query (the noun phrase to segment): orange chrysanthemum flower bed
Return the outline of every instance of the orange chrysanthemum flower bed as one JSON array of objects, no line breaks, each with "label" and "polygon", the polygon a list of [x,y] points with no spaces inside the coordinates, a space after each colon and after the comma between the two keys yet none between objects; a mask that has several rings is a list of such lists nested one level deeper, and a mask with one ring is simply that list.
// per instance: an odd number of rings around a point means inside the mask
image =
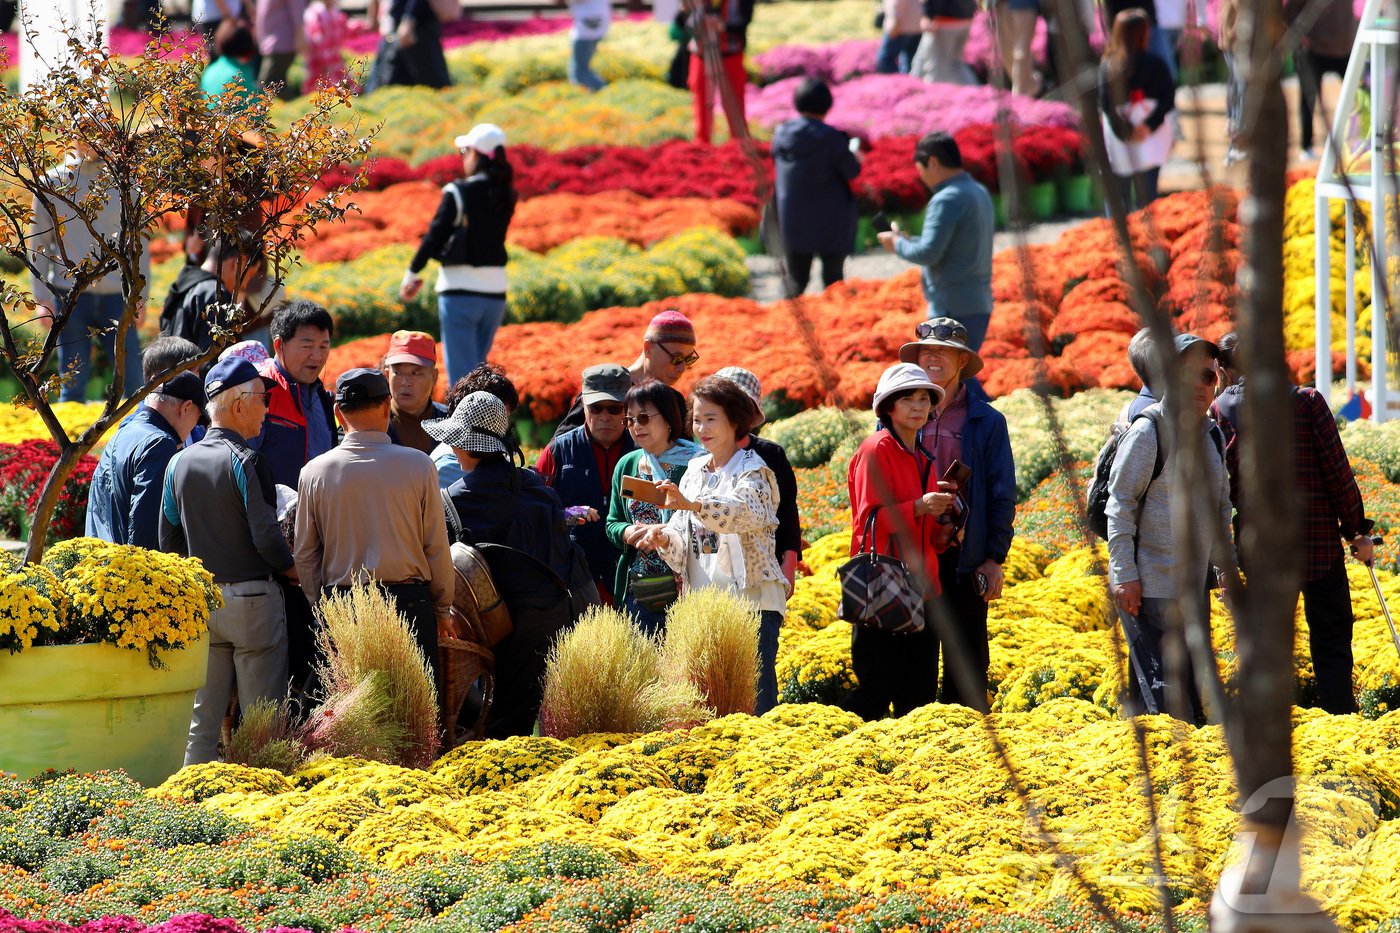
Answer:
[{"label": "orange chrysanthemum flower bed", "polygon": [[[499,330],[491,356],[515,381],[532,419],[549,422],[561,416],[578,390],[581,370],[599,362],[631,363],[637,356],[648,320],[662,309],[677,308],[691,318],[700,337],[701,363],[677,386],[684,391],[696,377],[730,365],[744,366],[759,376],[766,393],[790,408],[833,404],[866,408],[882,371],[898,358],[899,345],[914,340],[913,329],[926,313],[915,267],[887,281],[844,281],[820,295],[764,306],[750,300],[693,294],[637,307],[595,310],[575,324],[542,323],[508,326]],[[1045,379],[1053,392],[1066,395],[1087,387],[1139,388],[1126,359],[1126,344],[1141,324],[1122,264],[1122,251],[1109,221],[1092,220],[1062,235],[1055,243],[1003,251],[994,258],[992,283],[995,306],[982,352],[986,365],[980,379],[994,398]],[[1178,327],[1215,339],[1233,326],[1238,230],[1233,227],[1235,195],[1196,191],[1160,199],[1146,218],[1140,212],[1129,219],[1133,253],[1153,299],[1172,314]],[[334,351],[325,377],[329,380],[351,366],[376,364],[387,346],[387,336],[350,343]],[[1214,219],[1218,202],[1229,207],[1223,226]],[[1209,236],[1224,247],[1213,253]]]},{"label": "orange chrysanthemum flower bed", "polygon": [[[508,243],[540,254],[576,238],[596,236],[616,237],[644,247],[681,232],[700,226],[716,227],[733,235],[745,234],[757,227],[759,216],[753,208],[731,199],[673,198],[647,198],[627,190],[594,194],[550,194],[519,202],[508,233]],[[428,180],[397,183],[379,191],[362,191],[346,197],[360,209],[347,215],[343,222],[322,225],[301,244],[304,260],[317,263],[350,261],[371,250],[394,243],[416,243],[421,239],[442,199],[442,187]]]}]

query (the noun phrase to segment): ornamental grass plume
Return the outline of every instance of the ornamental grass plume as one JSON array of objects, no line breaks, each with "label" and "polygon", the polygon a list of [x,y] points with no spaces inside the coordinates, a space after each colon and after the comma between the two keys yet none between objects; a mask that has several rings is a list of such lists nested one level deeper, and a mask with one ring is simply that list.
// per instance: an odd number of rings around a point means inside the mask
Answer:
[{"label": "ornamental grass plume", "polygon": [[661,681],[658,644],[632,625],[626,616],[611,607],[593,606],[579,619],[574,628],[557,640],[548,655],[540,722],[541,735],[560,739],[593,733],[641,733],[698,724],[711,718],[713,712],[705,707],[699,691],[685,681]]},{"label": "ornamental grass plume", "polygon": [[295,724],[286,701],[276,702],[266,698],[259,698],[243,711],[241,720],[224,751],[224,760],[228,763],[275,770],[290,775],[305,762],[307,755],[301,732]]},{"label": "ornamental grass plume", "polygon": [[427,767],[434,760],[439,743],[438,703],[432,670],[418,646],[405,617],[395,609],[385,590],[376,584],[363,582],[340,594],[323,598],[319,605],[323,624],[316,635],[320,654],[324,659],[317,671],[326,693],[322,709],[334,711],[345,703],[371,674],[379,674],[384,682],[360,694],[367,697],[383,691],[390,701],[384,716],[403,730],[402,740],[395,743],[393,756],[379,759],[406,767]]},{"label": "ornamental grass plume", "polygon": [[353,758],[392,763],[414,760],[415,737],[409,727],[395,717],[396,700],[390,678],[382,671],[370,671],[349,686],[328,691],[326,698],[312,714],[306,725],[303,740],[308,749],[326,753],[337,758]]},{"label": "ornamental grass plume", "polygon": [[735,713],[754,713],[758,674],[758,643],[759,619],[757,610],[739,596],[714,587],[686,591],[669,609],[661,662],[666,680],[687,681],[698,689],[706,704],[720,717]]}]

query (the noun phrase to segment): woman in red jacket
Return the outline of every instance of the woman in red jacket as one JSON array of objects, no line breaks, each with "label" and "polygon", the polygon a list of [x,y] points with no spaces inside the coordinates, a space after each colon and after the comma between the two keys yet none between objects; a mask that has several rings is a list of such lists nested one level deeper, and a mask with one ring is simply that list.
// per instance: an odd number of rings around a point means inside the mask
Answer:
[{"label": "woman in red jacket", "polygon": [[[878,507],[872,532],[874,549],[881,553],[914,555],[898,541],[917,542],[925,569],[926,600],[933,600],[940,592],[937,576],[938,554],[943,548],[936,519],[952,505],[954,494],[941,490],[931,461],[917,443],[918,433],[945,392],[914,364],[900,363],[885,370],[875,392],[874,409],[885,430],[876,432],[861,444],[850,463],[848,485],[853,518],[852,556],[866,548],[865,531],[870,512]],[[892,708],[896,717],[936,700],[939,662],[939,641],[931,623],[917,633],[891,633],[856,625],[852,632],[852,663],[859,685],[844,699],[842,706],[868,720],[883,718]]]}]

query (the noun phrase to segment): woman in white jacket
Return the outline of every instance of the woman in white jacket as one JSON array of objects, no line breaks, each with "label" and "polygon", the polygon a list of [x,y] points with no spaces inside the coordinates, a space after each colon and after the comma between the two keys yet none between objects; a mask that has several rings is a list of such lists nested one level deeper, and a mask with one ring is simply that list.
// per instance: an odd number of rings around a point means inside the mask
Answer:
[{"label": "woman in white jacket", "polygon": [[777,704],[777,688],[775,668],[779,632],[785,614],[788,587],[775,547],[778,495],[774,474],[757,454],[738,445],[759,418],[757,406],[736,382],[714,376],[698,380],[691,392],[693,428],[706,453],[691,461],[678,487],[669,481],[657,485],[666,495],[665,508],[675,510],[665,525],[651,525],[638,547],[657,551],[680,576],[684,589],[716,586],[729,589],[753,604],[760,614],[760,670],[756,712],[761,714]]}]

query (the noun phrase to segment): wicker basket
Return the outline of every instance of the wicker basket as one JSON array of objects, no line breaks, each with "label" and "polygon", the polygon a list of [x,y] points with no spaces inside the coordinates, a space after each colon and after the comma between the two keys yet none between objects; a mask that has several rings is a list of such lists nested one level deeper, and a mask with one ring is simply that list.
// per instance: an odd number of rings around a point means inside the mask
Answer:
[{"label": "wicker basket", "polygon": [[[440,701],[444,750],[449,750],[466,741],[484,738],[494,690],[494,657],[490,649],[475,641],[440,634],[438,641],[440,659],[438,692]],[[470,729],[459,729],[458,720],[464,703],[473,686],[478,680],[482,681],[483,704],[476,721]],[[454,621],[473,638],[480,636],[479,628],[473,631],[468,621],[460,617],[454,610]]]}]

